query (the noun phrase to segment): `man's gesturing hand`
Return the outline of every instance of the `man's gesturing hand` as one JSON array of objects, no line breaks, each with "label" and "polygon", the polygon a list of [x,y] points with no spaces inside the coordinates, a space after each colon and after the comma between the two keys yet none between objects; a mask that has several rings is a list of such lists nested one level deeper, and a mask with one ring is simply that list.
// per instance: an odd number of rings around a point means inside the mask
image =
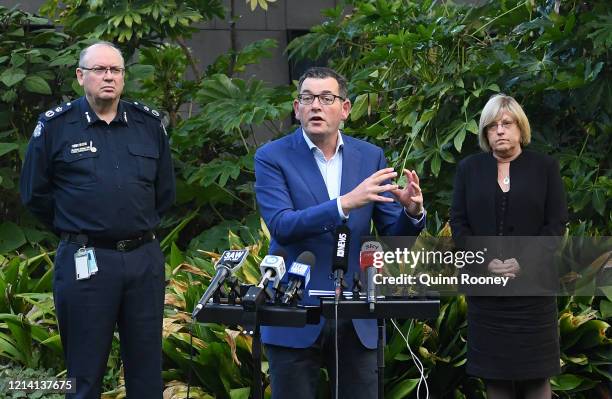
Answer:
[{"label": "man's gesturing hand", "polygon": [[385,168],[376,172],[362,182],[354,189],[350,192],[340,197],[340,203],[345,214],[348,214],[351,210],[359,208],[371,202],[377,201],[380,202],[394,202],[393,198],[383,196],[382,193],[398,189],[398,185],[394,184],[382,184],[396,177],[397,175],[393,168]]},{"label": "man's gesturing hand", "polygon": [[404,169],[403,172],[407,179],[406,186],[402,189],[397,188],[390,191],[404,207],[411,216],[417,216],[423,213],[423,196],[419,184],[419,178],[415,170],[411,171]]}]

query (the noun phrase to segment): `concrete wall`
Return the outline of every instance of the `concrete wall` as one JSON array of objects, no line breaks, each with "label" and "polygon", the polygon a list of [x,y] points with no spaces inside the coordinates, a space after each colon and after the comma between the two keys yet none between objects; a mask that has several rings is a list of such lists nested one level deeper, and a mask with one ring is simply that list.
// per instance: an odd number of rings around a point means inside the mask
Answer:
[{"label": "concrete wall", "polygon": [[[236,20],[236,44],[238,49],[258,40],[269,38],[277,40],[278,46],[274,51],[271,58],[264,59],[260,64],[249,66],[244,77],[256,77],[274,85],[291,84],[289,64],[285,50],[288,38],[288,30],[308,30],[314,25],[321,23],[323,19],[321,11],[327,8],[335,7],[338,0],[279,0],[274,3],[269,3],[269,8],[267,12],[259,8],[252,12],[244,0],[234,0]],[[198,32],[188,42],[199,59],[203,68],[213,62],[216,57],[230,50],[230,15],[228,11],[225,20],[216,19],[201,25]],[[230,7],[230,0],[224,0],[224,5],[227,11]]]}]

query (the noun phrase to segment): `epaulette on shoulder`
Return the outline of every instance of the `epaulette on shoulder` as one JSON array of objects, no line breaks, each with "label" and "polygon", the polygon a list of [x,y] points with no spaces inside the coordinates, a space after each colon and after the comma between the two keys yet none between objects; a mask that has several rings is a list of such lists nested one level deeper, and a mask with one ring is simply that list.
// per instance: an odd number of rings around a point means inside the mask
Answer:
[{"label": "epaulette on shoulder", "polygon": [[137,101],[126,101],[131,104],[137,109],[142,112],[159,120],[163,119],[162,118],[161,112]]},{"label": "epaulette on shoulder", "polygon": [[57,117],[60,115],[64,114],[73,108],[73,104],[72,100],[62,104],[56,107],[50,109],[45,112],[40,116],[42,120],[47,121],[48,121]]}]

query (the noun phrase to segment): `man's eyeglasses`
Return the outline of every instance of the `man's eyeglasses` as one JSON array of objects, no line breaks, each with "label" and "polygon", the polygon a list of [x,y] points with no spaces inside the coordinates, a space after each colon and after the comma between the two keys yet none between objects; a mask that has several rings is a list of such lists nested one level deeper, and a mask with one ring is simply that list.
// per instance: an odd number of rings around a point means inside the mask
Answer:
[{"label": "man's eyeglasses", "polygon": [[513,126],[515,123],[514,121],[502,120],[504,121],[498,122],[500,123],[494,122],[486,126],[486,130],[490,133],[497,132],[498,128],[498,126],[500,126],[505,130],[506,130]]},{"label": "man's eyeglasses", "polygon": [[311,94],[301,94],[297,96],[297,97],[300,104],[305,105],[309,105],[314,102],[315,98],[319,99],[320,104],[325,105],[329,105],[333,104],[336,98],[340,99],[342,101],[346,100],[343,97],[331,94],[317,94],[319,95]]},{"label": "man's eyeglasses", "polygon": [[126,68],[116,67],[104,67],[98,66],[91,68],[89,68],[83,67],[81,65],[80,69],[89,71],[93,72],[96,76],[101,76],[105,75],[107,71],[110,71],[111,75],[116,76],[122,75],[124,73],[125,69]]}]

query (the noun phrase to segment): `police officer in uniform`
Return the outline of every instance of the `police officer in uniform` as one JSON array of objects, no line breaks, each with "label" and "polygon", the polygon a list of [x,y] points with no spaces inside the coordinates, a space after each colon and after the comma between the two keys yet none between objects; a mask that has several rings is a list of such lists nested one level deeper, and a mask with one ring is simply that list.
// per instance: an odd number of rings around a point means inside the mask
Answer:
[{"label": "police officer in uniform", "polygon": [[100,42],[83,49],[76,72],[79,84],[84,88],[85,96],[52,109],[41,115],[29,144],[21,178],[21,196],[26,207],[61,238],[55,259],[54,282],[54,299],[67,370],[67,377],[76,379],[76,394],[67,394],[68,398],[99,399],[115,326],[118,326],[128,399],[162,399],[161,359],[162,327],[164,295],[164,257],[154,233],[162,214],[170,208],[175,198],[175,185],[168,139],[158,111],[138,103],[119,100],[124,84],[124,61],[120,51],[112,43]]}]

